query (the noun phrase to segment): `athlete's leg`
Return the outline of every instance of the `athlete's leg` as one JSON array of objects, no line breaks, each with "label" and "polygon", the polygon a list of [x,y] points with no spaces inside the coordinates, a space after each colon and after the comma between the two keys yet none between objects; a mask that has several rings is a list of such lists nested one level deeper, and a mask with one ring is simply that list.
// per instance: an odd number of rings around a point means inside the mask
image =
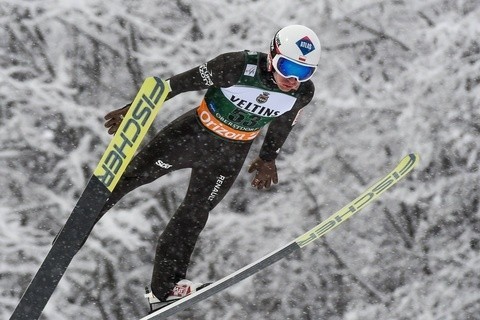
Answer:
[{"label": "athlete's leg", "polygon": [[[163,301],[178,281],[185,278],[191,255],[200,233],[203,229],[207,221],[209,213],[224,197],[234,182],[243,165],[244,160],[248,151],[248,147],[243,147],[227,159],[219,159],[209,166],[195,167],[192,171],[189,187],[185,198],[159,238],[157,245],[151,286],[153,294]],[[218,157],[228,157],[229,153],[223,153],[219,152]],[[207,161],[212,161],[212,156]]]},{"label": "athlete's leg", "polygon": [[[106,203],[97,217],[96,222],[124,196],[128,193],[136,188],[149,183],[168,173],[169,172],[183,168],[191,167],[193,157],[179,157],[179,155],[185,152],[196,139],[195,127],[198,126],[195,114],[191,112],[187,113],[176,119],[163,129],[144,147],[135,155],[117,184]],[[83,240],[86,241],[89,235]]]},{"label": "athlete's leg", "polygon": [[191,167],[193,163],[193,157],[183,156],[179,156],[185,153],[195,140],[195,135],[192,129],[192,124],[196,124],[195,119],[190,112],[174,121],[162,130],[143,148],[134,157],[126,169],[99,215],[97,221],[125,195],[135,189],[141,186],[152,182],[164,175],[175,170]]}]

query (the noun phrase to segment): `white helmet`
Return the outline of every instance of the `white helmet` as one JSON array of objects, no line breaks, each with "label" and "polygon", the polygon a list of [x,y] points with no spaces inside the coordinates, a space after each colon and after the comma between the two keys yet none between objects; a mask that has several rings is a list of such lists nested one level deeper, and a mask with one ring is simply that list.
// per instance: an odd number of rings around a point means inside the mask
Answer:
[{"label": "white helmet", "polygon": [[269,61],[276,71],[285,77],[294,77],[301,81],[306,81],[311,78],[316,69],[320,59],[321,49],[320,41],[314,31],[309,28],[302,25],[290,25],[279,30],[275,35],[270,44],[270,57]]}]

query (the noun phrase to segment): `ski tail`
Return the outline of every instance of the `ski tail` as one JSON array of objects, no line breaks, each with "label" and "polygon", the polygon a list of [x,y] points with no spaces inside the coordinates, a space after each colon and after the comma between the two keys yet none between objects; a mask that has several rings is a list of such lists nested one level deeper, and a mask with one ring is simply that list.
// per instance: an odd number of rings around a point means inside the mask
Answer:
[{"label": "ski tail", "polygon": [[34,277],[28,286],[9,320],[33,320],[38,319],[74,256],[79,251],[94,225],[98,215],[123,173],[127,165],[132,158],[148,129],[162,105],[170,89],[168,84],[159,78],[149,77],[144,81],[129,110],[105,152],[77,203],[62,229],[57,236],[51,248]]},{"label": "ski tail", "polygon": [[267,267],[280,260],[297,250],[302,248],[323,236],[369,204],[411,172],[413,168],[417,165],[419,158],[417,154],[411,153],[402,159],[398,165],[389,173],[351,202],[324,221],[286,245],[268,254],[256,261],[233,273],[186,297],[148,315],[139,320],[158,319],[156,320],[164,319],[181,311],[241,281],[246,278],[255,274]]}]

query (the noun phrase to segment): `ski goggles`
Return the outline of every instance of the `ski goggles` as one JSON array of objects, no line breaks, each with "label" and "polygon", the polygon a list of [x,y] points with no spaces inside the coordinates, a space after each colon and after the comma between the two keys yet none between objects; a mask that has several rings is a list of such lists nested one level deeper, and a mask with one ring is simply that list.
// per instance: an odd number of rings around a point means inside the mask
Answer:
[{"label": "ski goggles", "polygon": [[286,78],[290,78],[292,77],[296,78],[299,82],[303,82],[307,81],[312,77],[318,67],[314,66],[301,64],[287,57],[277,53],[272,60],[272,64],[276,72],[278,72],[282,77]]}]

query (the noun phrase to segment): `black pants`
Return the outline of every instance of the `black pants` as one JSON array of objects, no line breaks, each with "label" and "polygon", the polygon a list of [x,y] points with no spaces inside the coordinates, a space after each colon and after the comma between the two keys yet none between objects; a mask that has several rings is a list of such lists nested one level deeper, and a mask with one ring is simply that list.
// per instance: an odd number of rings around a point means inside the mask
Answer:
[{"label": "black pants", "polygon": [[163,299],[180,279],[185,278],[191,255],[193,251],[198,238],[207,221],[209,213],[224,197],[234,182],[240,171],[250,148],[252,142],[236,142],[228,141],[216,136],[203,127],[198,121],[195,111],[193,110],[175,120],[157,134],[155,138],[147,145],[133,158],[102,211],[98,219],[126,194],[139,186],[149,183],[172,171],[185,168],[192,168],[187,194],[160,236],[157,244],[151,285],[152,291],[158,299]]}]

